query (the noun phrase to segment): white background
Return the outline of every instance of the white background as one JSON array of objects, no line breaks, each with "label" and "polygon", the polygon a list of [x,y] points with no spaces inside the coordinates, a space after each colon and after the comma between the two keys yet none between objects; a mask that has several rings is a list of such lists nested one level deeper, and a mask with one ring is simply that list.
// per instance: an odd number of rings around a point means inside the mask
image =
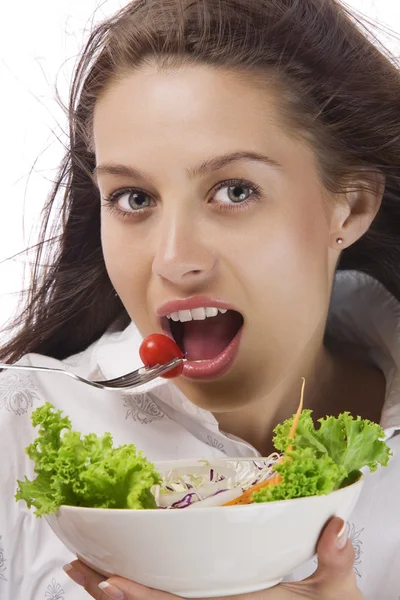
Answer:
[{"label": "white background", "polygon": [[[4,259],[18,253],[35,240],[40,211],[47,197],[58,165],[63,154],[61,141],[67,124],[63,112],[55,100],[55,85],[59,89],[63,101],[67,102],[70,77],[77,56],[93,23],[103,19],[125,4],[125,0],[23,0],[11,1],[3,0],[0,12],[0,80],[1,84],[0,105],[1,130],[0,147],[0,328],[10,317],[16,309],[17,292],[22,288],[22,276],[25,259],[23,255],[8,261]],[[348,0],[350,5],[400,33],[400,0]],[[400,54],[398,42],[392,40],[389,44],[395,53]]]}]

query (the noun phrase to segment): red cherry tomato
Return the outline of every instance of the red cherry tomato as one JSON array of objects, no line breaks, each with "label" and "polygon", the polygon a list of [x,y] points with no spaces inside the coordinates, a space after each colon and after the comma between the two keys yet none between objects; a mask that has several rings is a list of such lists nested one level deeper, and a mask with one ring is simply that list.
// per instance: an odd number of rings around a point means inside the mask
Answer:
[{"label": "red cherry tomato", "polygon": [[[160,364],[165,364],[175,358],[183,358],[182,352],[176,342],[163,334],[152,334],[144,339],[139,349],[139,355],[144,365],[151,367]],[[164,378],[171,378],[179,376],[183,370],[183,363],[172,370],[163,375]]]}]

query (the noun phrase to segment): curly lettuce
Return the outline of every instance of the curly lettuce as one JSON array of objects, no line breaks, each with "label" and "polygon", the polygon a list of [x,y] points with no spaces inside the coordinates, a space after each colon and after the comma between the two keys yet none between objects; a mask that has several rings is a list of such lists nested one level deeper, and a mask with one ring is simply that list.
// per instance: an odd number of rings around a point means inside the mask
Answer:
[{"label": "curly lettuce", "polygon": [[392,453],[384,440],[384,430],[377,424],[359,417],[354,418],[347,411],[336,417],[326,417],[318,420],[319,428],[315,427],[311,410],[303,410],[294,437],[289,436],[294,417],[277,426],[274,431],[274,445],[277,450],[284,453],[285,459],[274,466],[274,470],[281,476],[279,483],[265,488],[253,494],[252,502],[263,502],[294,498],[317,495],[328,494],[357,480],[361,475],[361,469],[367,467],[372,471],[376,471],[379,465],[387,466]]},{"label": "curly lettuce", "polygon": [[157,507],[150,487],[161,483],[161,479],[154,466],[131,444],[114,448],[111,434],[107,433],[100,437],[92,433],[82,437],[81,433],[72,430],[71,421],[67,416],[62,416],[62,411],[57,411],[49,402],[32,412],[32,425],[39,428],[37,436],[33,443],[26,448],[26,453],[35,464],[34,469],[36,476],[32,481],[25,476],[24,481],[19,481],[15,500],[24,500],[29,508],[34,507],[36,516],[54,512],[62,505],[101,508],[146,509]]}]

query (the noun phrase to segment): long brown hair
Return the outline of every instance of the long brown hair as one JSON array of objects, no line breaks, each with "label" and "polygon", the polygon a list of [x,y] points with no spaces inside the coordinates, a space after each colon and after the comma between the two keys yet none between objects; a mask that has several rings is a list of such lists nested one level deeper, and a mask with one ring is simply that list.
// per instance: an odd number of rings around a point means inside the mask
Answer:
[{"label": "long brown hair", "polygon": [[127,318],[123,305],[115,294],[105,268],[100,241],[100,201],[92,177],[95,161],[91,138],[92,115],[96,100],[111,83],[149,60],[168,68],[190,62],[243,71],[253,71],[278,87],[282,95],[282,107],[293,134],[302,135],[315,150],[324,184],[330,191],[338,192],[366,182],[368,173],[378,170],[386,176],[386,187],[381,209],[369,232],[342,253],[339,269],[356,269],[371,274],[400,299],[400,72],[378,44],[373,44],[360,22],[336,0],[161,0],[135,0],[110,19],[94,29],[80,59],[73,79],[69,108],[69,146],[50,197],[44,210],[41,240],[37,248],[32,282],[25,306],[16,322],[18,329],[14,336],[0,351],[0,359],[14,361],[31,351],[59,358],[81,351],[100,336],[117,317]]}]

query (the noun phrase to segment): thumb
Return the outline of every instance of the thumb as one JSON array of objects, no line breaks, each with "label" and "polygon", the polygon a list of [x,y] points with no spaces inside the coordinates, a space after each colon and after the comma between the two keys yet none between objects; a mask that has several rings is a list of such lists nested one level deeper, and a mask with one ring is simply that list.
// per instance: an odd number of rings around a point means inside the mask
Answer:
[{"label": "thumb", "polygon": [[352,590],[357,589],[356,580],[353,568],[355,557],[353,546],[348,537],[348,530],[347,526],[343,520],[335,517],[330,520],[323,531],[317,546],[318,562],[318,567],[315,573],[309,578],[309,582],[324,588],[331,588],[333,584],[335,589]]},{"label": "thumb", "polygon": [[318,560],[319,565],[318,570],[323,572],[327,571],[332,576],[341,577],[346,573],[352,571],[355,557],[353,547],[348,538],[348,529],[346,524],[342,519],[336,518],[332,518],[324,528],[317,546]]}]

